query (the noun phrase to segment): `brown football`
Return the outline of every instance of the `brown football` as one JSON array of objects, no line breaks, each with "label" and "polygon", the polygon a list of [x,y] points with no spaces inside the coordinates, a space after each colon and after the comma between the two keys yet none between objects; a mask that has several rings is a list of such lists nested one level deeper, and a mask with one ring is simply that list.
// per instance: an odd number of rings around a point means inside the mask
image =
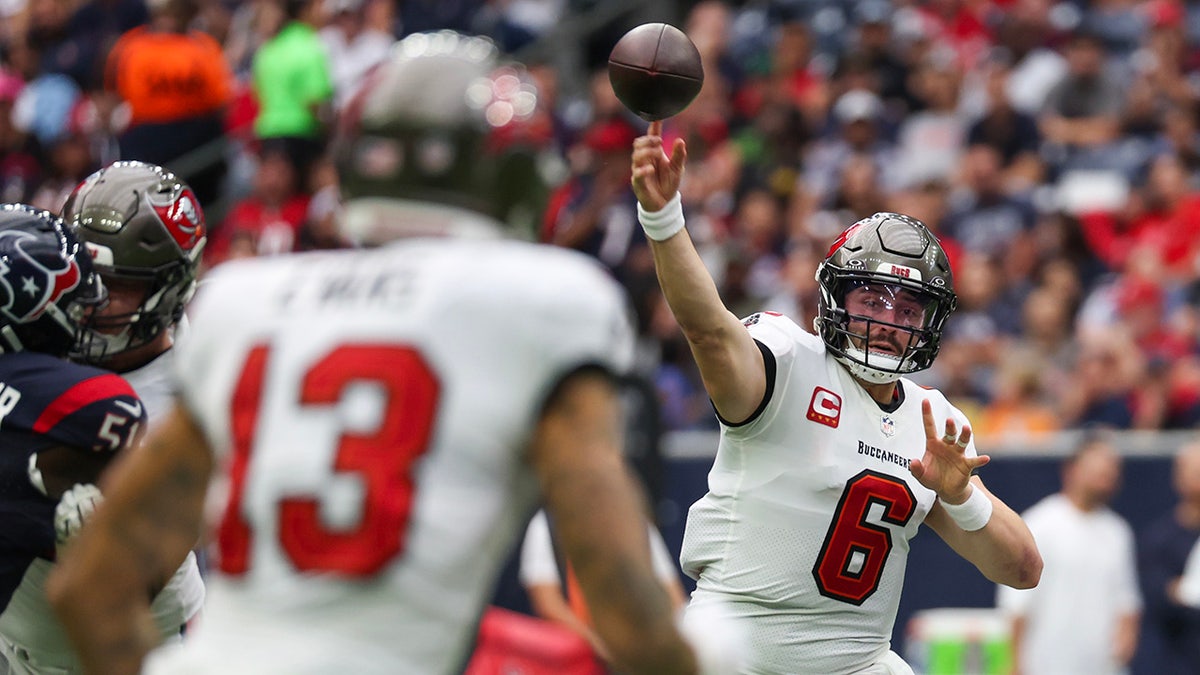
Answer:
[{"label": "brown football", "polygon": [[635,114],[648,121],[661,120],[679,113],[693,101],[702,87],[704,76],[701,58],[697,48],[681,30],[665,23],[648,23],[633,28],[618,41],[611,51],[608,64],[610,83],[618,99]]}]

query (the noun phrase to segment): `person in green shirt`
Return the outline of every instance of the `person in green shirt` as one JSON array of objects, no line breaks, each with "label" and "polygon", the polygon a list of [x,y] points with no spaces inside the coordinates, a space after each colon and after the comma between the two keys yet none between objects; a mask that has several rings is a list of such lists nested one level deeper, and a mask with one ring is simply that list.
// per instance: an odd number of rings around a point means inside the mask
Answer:
[{"label": "person in green shirt", "polygon": [[285,17],[278,32],[260,47],[252,61],[253,87],[260,106],[254,122],[255,136],[263,145],[282,145],[303,176],[307,176],[307,168],[324,149],[333,94],[333,86],[327,56],[316,30],[320,0],[288,0],[284,3]]}]

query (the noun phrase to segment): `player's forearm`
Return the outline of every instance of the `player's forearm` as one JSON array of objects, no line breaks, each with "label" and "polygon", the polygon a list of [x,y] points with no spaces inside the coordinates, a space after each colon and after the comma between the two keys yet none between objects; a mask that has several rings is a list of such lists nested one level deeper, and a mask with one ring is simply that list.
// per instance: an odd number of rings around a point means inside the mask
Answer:
[{"label": "player's forearm", "polygon": [[530,450],[530,460],[539,478],[544,500],[558,539],[581,585],[596,631],[623,673],[695,673],[693,655],[674,626],[673,615],[665,590],[653,575],[641,497],[620,453],[620,410],[614,391],[606,384],[586,375],[572,377],[559,388],[540,422]]},{"label": "player's forearm", "polygon": [[1125,666],[1131,662],[1135,652],[1139,637],[1141,614],[1137,612],[1129,612],[1119,617],[1114,633],[1112,644],[1113,648],[1113,659],[1118,665]]},{"label": "player's forearm", "polygon": [[1031,588],[1037,585],[1042,572],[1042,559],[1032,535],[1021,517],[997,499],[993,498],[994,506],[992,517],[984,528],[975,532],[964,533],[966,548],[964,554],[989,580],[1016,588]]},{"label": "player's forearm", "polygon": [[532,608],[539,617],[560,624],[581,636],[589,639],[592,632],[572,611],[561,591],[560,584],[556,583],[546,583],[526,586],[526,591]]},{"label": "player's forearm", "polygon": [[89,673],[137,673],[143,656],[160,640],[149,611],[150,591],[177,569],[197,540],[211,462],[211,458],[187,416],[171,415],[158,427],[158,432],[120,461],[102,483],[107,497],[75,541],[66,548],[47,584],[48,595]]},{"label": "player's forearm", "polygon": [[733,331],[740,330],[744,335],[744,329],[738,320],[724,305],[716,285],[686,230],[682,230],[665,241],[649,241],[660,286],[669,307],[688,341],[703,343],[728,339]]},{"label": "player's forearm", "polygon": [[52,576],[48,591],[56,613],[63,625],[87,675],[134,675],[140,671],[145,654],[158,643],[160,636],[144,599],[138,599],[144,595],[128,585],[130,566],[125,565],[117,552],[102,546],[91,551],[96,557],[114,555],[104,563],[93,566],[91,574],[65,576],[61,571]]}]

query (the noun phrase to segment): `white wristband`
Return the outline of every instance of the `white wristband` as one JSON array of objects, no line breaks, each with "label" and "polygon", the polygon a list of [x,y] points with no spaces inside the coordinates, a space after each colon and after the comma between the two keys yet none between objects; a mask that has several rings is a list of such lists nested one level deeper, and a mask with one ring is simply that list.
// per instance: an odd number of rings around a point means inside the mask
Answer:
[{"label": "white wristband", "polygon": [[980,490],[972,486],[971,492],[967,499],[961,504],[950,504],[939,498],[939,502],[956,524],[965,531],[975,531],[984,527],[988,522],[993,512],[993,505],[991,500]]},{"label": "white wristband", "polygon": [[653,212],[646,211],[639,201],[637,208],[638,219],[647,237],[655,241],[663,241],[671,237],[684,228],[685,224],[680,194],[677,192],[660,210]]}]

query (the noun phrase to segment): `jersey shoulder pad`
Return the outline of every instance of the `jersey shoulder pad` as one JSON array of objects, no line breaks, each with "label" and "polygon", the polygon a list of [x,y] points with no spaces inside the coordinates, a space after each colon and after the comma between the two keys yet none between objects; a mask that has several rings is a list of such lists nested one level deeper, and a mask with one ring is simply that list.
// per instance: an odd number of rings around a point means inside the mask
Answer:
[{"label": "jersey shoulder pad", "polygon": [[765,345],[778,357],[794,352],[798,348],[813,351],[823,351],[823,345],[819,338],[803,329],[789,318],[777,312],[761,311],[745,317],[742,321],[754,339]]},{"label": "jersey shoulder pad", "polygon": [[20,353],[0,356],[0,428],[25,431],[47,437],[57,444],[84,449],[113,452],[128,446],[145,423],[145,410],[131,385],[122,377],[111,372],[36,353]]}]

